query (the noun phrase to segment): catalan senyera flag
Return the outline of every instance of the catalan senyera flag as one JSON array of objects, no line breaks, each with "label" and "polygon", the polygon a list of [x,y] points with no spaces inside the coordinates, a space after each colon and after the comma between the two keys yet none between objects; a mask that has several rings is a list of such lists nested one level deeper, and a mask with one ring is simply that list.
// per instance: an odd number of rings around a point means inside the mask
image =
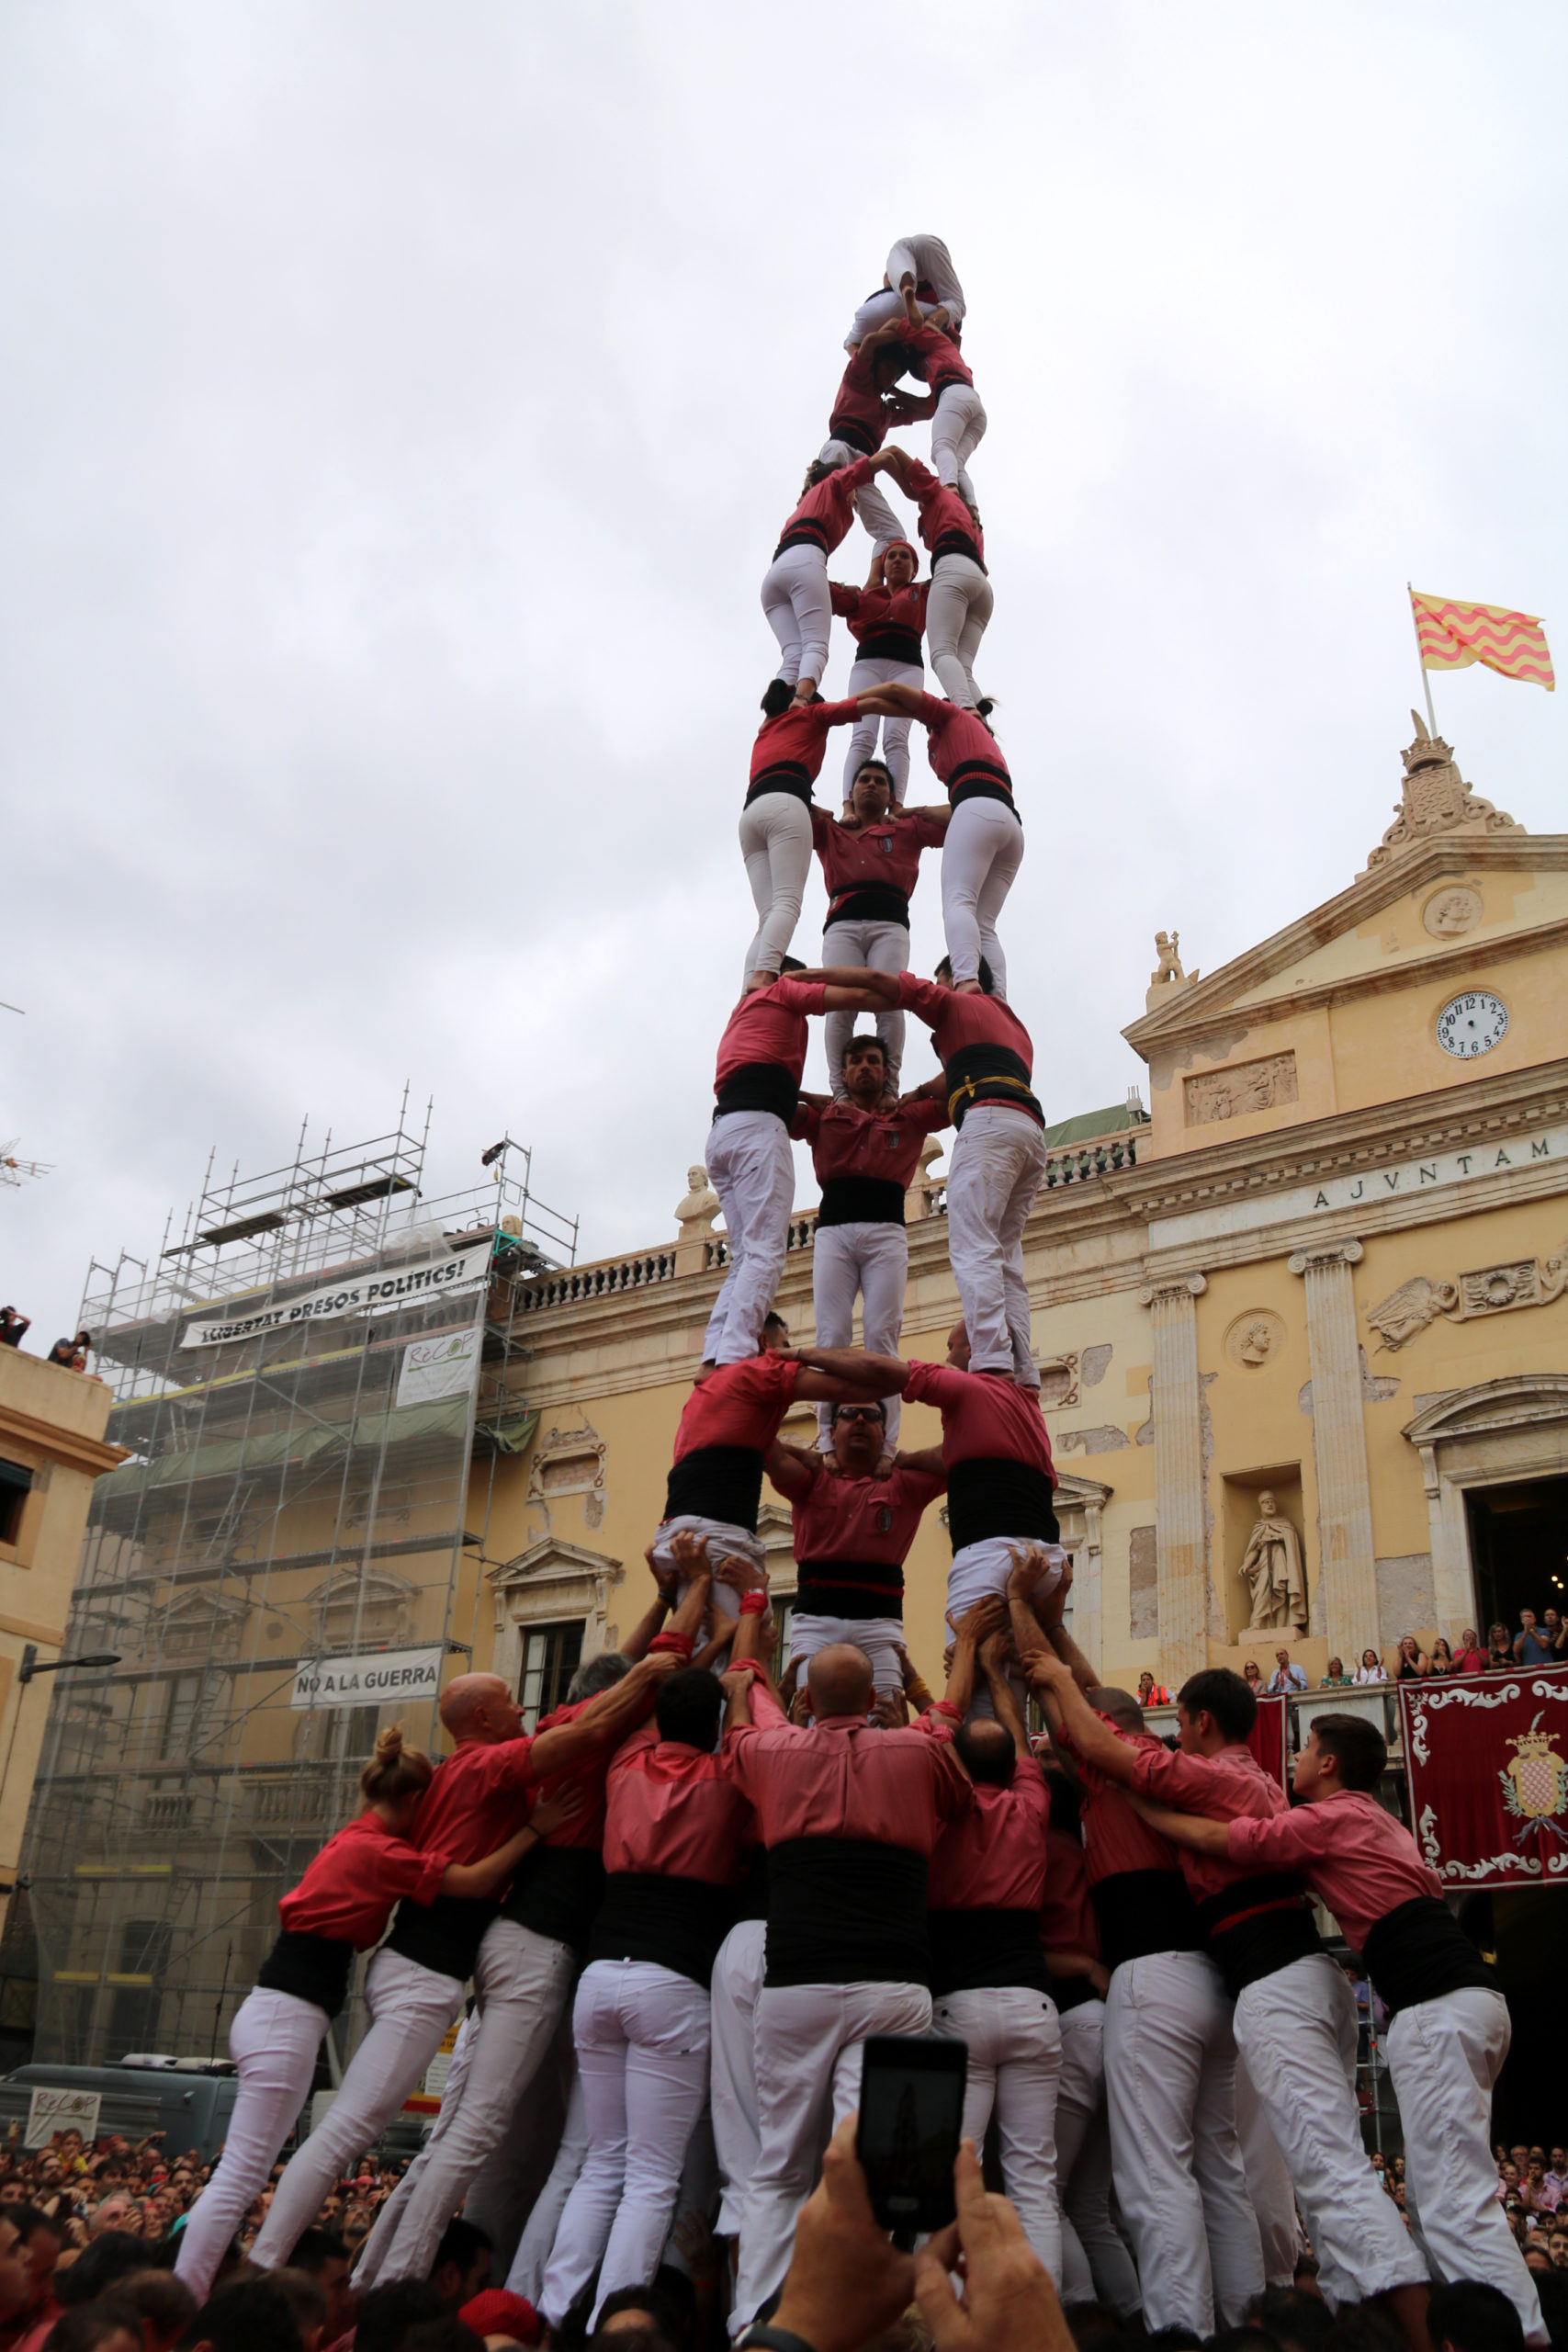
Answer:
[{"label": "catalan senyera flag", "polygon": [[1423,667],[1429,671],[1453,671],[1480,662],[1506,677],[1536,684],[1554,692],[1554,674],[1540,617],[1504,608],[1426,594],[1410,590]]}]

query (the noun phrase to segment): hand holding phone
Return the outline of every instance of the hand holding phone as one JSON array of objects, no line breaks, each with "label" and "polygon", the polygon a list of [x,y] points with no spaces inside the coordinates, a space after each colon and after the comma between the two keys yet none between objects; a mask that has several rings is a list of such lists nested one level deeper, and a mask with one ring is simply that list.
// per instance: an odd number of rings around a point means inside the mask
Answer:
[{"label": "hand holding phone", "polygon": [[892,2035],[869,2037],[864,2047],[856,2149],[877,2222],[894,2234],[895,2245],[911,2249],[918,2235],[947,2227],[955,2218],[953,2168],[960,2143],[966,2078],[967,2047],[962,2040]]}]

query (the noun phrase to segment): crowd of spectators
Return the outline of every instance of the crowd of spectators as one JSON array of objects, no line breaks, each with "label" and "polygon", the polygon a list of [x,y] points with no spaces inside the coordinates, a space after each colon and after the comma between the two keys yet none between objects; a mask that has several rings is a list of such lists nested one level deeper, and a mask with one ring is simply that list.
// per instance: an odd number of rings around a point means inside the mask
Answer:
[{"label": "crowd of spectators", "polygon": [[[1339,1656],[1331,1657],[1317,1689],[1338,1689],[1459,1675],[1465,1676],[1568,1662],[1568,1618],[1550,1606],[1540,1612],[1522,1608],[1517,1634],[1500,1622],[1491,1625],[1484,1646],[1473,1629],[1463,1629],[1456,1650],[1439,1635],[1427,1651],[1414,1633],[1402,1636],[1386,1662],[1377,1648],[1367,1647],[1351,1671]],[[1289,1695],[1306,1690],[1310,1680],[1306,1672],[1283,1647],[1276,1651],[1275,1671],[1266,1679],[1257,1659],[1246,1660],[1243,1676],[1257,1696]],[[1158,1703],[1140,1690],[1141,1704]]]},{"label": "crowd of spectators", "polygon": [[[92,1331],[83,1329],[73,1335],[57,1340],[45,1361],[82,1373],[86,1373],[88,1351],[92,1344]],[[19,1350],[22,1340],[30,1327],[30,1318],[22,1315],[13,1305],[0,1306],[0,1345]]]}]

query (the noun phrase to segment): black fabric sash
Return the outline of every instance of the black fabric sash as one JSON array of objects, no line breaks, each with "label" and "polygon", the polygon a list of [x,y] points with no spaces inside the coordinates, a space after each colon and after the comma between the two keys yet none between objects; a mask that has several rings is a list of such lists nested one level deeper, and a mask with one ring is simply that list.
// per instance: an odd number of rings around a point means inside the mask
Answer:
[{"label": "black fabric sash", "polygon": [[1246,1986],[1322,1950],[1301,1878],[1286,1873],[1260,1873],[1237,1882],[1199,1903],[1197,1915],[1209,1953],[1220,1968],[1227,1992],[1234,2000]]},{"label": "black fabric sash", "polygon": [[876,453],[881,445],[865,424],[858,417],[835,412],[829,418],[829,437],[842,442],[864,455],[871,456]]},{"label": "black fabric sash", "polygon": [[795,1616],[813,1614],[850,1620],[901,1619],[905,1579],[903,1567],[887,1563],[811,1557],[797,1563],[798,1587],[794,1604]]},{"label": "black fabric sash", "polygon": [[763,770],[750,780],[743,806],[750,807],[758,797],[772,794],[782,794],[794,797],[809,807],[812,802],[812,779],[804,763],[784,762]]},{"label": "black fabric sash", "polygon": [[825,1178],[817,1222],[818,1229],[858,1222],[905,1225],[906,1189],[896,1182],[855,1175]]},{"label": "black fabric sash", "polygon": [[766,1983],[768,1986],[867,1982],[929,1983],[929,1961],[926,1935],[927,1857],[878,1840],[807,1837],[770,1849]]},{"label": "black fabric sash", "polygon": [[933,1997],[971,1989],[1025,1987],[1049,1996],[1054,1991],[1040,1940],[1040,1915],[1034,1911],[979,1908],[929,1911],[927,1920]]},{"label": "black fabric sash", "polygon": [[870,628],[857,644],[856,659],[896,662],[906,666],[923,668],[922,639],[915,632],[894,626]]},{"label": "black fabric sash", "polygon": [[1376,1922],[1367,1934],[1362,1957],[1373,1985],[1389,2008],[1395,2012],[1464,1987],[1499,1990],[1495,1975],[1466,1937],[1451,1912],[1438,1897],[1417,1896],[1396,1907]]},{"label": "black fabric sash", "polygon": [[606,1877],[603,1900],[588,1942],[587,1962],[626,1960],[656,1963],[705,1987],[710,1986],[714,1959],[736,1917],[736,1889],[674,1875],[616,1872]]},{"label": "black fabric sash", "polygon": [[908,895],[891,884],[868,883],[852,886],[830,904],[824,931],[841,921],[870,921],[893,922],[908,930],[909,926],[909,904]]},{"label": "black fabric sash", "polygon": [[828,550],[829,530],[825,522],[807,518],[795,524],[787,530],[775,548],[773,557],[774,561],[785,551],[797,546],[809,546],[826,556]]},{"label": "black fabric sash", "polygon": [[1126,1962],[1156,1953],[1201,1950],[1202,1940],[1194,1903],[1181,1871],[1147,1869],[1114,1873],[1091,1887],[1090,1894],[1100,1929],[1102,1959],[1111,1971]]},{"label": "black fabric sash", "polygon": [[472,1973],[480,1941],[490,1924],[499,1914],[499,1905],[487,1899],[437,1895],[429,1905],[420,1906],[406,1900],[400,1903],[386,1947],[439,1974],[465,1983]]},{"label": "black fabric sash", "polygon": [[761,1111],[772,1113],[787,1126],[793,1122],[798,1106],[798,1080],[784,1065],[768,1062],[741,1065],[725,1080],[716,1091],[715,1118],[735,1112]]},{"label": "black fabric sash", "polygon": [[946,781],[951,803],[967,795],[962,790],[973,778],[997,785],[1009,800],[1012,799],[1010,773],[1000,761],[978,756],[958,762]]},{"label": "black fabric sash", "polygon": [[1090,1979],[1083,1974],[1067,1977],[1050,1977],[1049,1991],[1060,2016],[1071,2010],[1100,1997]]},{"label": "black fabric sash", "polygon": [[1059,1541],[1059,1524],[1053,1507],[1054,1483],[1038,1466],[1009,1458],[980,1457],[950,1465],[946,1473],[950,1538],[954,1555],[970,1544],[991,1538],[1053,1543]]},{"label": "black fabric sash", "polygon": [[329,2021],[339,2014],[346,1998],[354,1951],[353,1944],[307,1932],[283,1930],[257,1973],[256,1985],[289,1995],[321,2008]]},{"label": "black fabric sash", "polygon": [[745,1921],[766,1919],[768,1894],[767,1857],[765,1849],[759,1846],[751,1848],[746,1860],[745,1876],[736,1893],[736,1924]]},{"label": "black fabric sash", "polygon": [[542,1936],[564,1943],[580,1958],[584,1951],[604,1889],[605,1875],[601,1853],[595,1849],[553,1848],[542,1842],[531,1849],[519,1865],[510,1892],[502,1907],[502,1917]]},{"label": "black fabric sash", "polygon": [[759,1448],[716,1445],[694,1449],[674,1462],[668,1476],[665,1519],[690,1513],[756,1532],[764,1457]]},{"label": "black fabric sash", "polygon": [[954,555],[964,557],[974,562],[984,573],[987,570],[978,544],[959,527],[954,526],[942,532],[931,552],[933,575],[937,563],[945,556]]},{"label": "black fabric sash", "polygon": [[998,1044],[979,1042],[960,1047],[943,1066],[949,1113],[959,1129],[969,1109],[978,1102],[992,1102],[1024,1112],[1043,1126],[1043,1111],[1031,1090],[1031,1072],[1017,1051]]},{"label": "black fabric sash", "polygon": [[949,807],[955,809],[966,801],[980,798],[992,799],[1006,807],[1021,828],[1021,820],[1010,791],[999,784],[983,776],[972,776],[949,789]]}]

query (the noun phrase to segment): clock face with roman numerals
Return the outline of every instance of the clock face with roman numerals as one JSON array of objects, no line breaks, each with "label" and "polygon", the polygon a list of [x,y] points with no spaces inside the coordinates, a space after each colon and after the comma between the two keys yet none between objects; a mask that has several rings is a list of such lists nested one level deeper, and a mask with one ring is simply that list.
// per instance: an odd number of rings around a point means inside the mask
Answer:
[{"label": "clock face with roman numerals", "polygon": [[1499,998],[1485,990],[1475,990],[1458,996],[1442,1008],[1437,1022],[1437,1040],[1444,1051],[1456,1058],[1470,1058],[1488,1053],[1501,1042],[1508,1027],[1508,1012]]}]

